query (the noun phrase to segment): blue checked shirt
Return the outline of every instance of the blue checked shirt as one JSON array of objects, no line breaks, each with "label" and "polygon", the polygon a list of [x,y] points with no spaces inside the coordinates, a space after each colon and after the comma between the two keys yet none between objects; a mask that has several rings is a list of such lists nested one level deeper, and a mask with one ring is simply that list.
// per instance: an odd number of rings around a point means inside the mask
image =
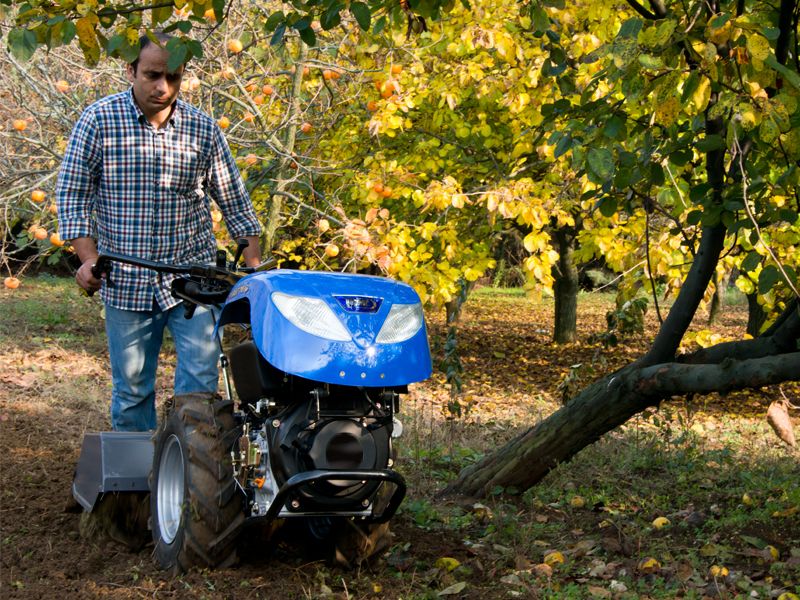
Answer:
[{"label": "blue checked shirt", "polygon": [[[60,235],[65,241],[81,237],[96,237],[99,252],[114,252],[171,264],[212,263],[216,254],[209,200],[214,200],[220,208],[231,236],[235,238],[259,235],[260,226],[243,182],[221,130],[211,118],[179,99],[166,127],[157,130],[146,120],[129,90],[100,100],[86,108],[74,128],[60,170],[56,191]],[[114,262],[109,284],[105,281],[99,295],[106,303],[116,308],[138,311],[152,311],[155,302],[164,310],[180,302],[170,295],[170,284],[174,276]]]}]

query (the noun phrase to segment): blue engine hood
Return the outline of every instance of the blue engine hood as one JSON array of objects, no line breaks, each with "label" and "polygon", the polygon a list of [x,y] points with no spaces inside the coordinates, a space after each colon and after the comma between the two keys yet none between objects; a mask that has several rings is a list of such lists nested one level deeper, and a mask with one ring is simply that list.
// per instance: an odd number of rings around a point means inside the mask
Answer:
[{"label": "blue engine hood", "polygon": [[[399,386],[427,379],[431,373],[431,360],[425,324],[413,337],[403,342],[384,344],[374,342],[392,306],[396,304],[419,304],[420,300],[414,289],[403,283],[379,277],[338,273],[285,270],[275,270],[246,276],[233,287],[223,308],[218,327],[230,323],[250,323],[255,344],[264,358],[275,367],[287,373],[323,383],[373,387]],[[272,301],[273,292],[323,299],[352,336],[351,341],[332,341],[301,330],[284,317]],[[373,313],[344,306],[347,298],[358,297]]]}]

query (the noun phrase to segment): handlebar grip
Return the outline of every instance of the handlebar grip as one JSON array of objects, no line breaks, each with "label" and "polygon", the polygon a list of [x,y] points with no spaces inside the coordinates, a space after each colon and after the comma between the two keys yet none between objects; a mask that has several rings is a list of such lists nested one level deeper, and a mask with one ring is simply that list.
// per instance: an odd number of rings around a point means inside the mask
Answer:
[{"label": "handlebar grip", "polygon": [[[93,277],[97,279],[101,279],[104,274],[108,274],[111,269],[111,262],[102,256],[98,258],[96,263],[92,265],[91,269],[91,273]],[[88,296],[90,297],[94,295],[95,291],[95,290],[87,291]]]}]

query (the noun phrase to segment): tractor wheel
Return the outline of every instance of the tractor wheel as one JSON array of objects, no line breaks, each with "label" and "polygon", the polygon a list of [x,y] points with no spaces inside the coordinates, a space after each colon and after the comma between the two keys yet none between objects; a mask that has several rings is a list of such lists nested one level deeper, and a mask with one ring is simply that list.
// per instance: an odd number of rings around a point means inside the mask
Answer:
[{"label": "tractor wheel", "polygon": [[240,433],[233,417],[233,404],[214,394],[187,394],[175,398],[173,406],[156,435],[151,480],[151,526],[155,546],[154,557],[159,567],[177,574],[194,567],[225,567],[236,561],[236,539],[245,519],[242,496],[233,477],[231,450]]}]

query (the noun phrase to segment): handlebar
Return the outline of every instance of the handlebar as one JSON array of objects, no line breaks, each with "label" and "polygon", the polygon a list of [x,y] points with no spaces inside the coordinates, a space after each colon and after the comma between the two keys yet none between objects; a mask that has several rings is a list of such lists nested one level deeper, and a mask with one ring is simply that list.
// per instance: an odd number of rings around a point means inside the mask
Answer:
[{"label": "handlebar", "polygon": [[[277,262],[273,257],[255,267],[238,267],[236,259],[230,263],[230,268],[225,266],[224,251],[217,265],[202,264],[198,263],[176,265],[110,252],[106,252],[99,255],[91,270],[93,276],[98,279],[109,274],[113,263],[118,262],[152,270],[157,272],[185,276],[172,281],[172,295],[193,304],[222,304],[233,285],[243,277],[258,271],[273,269],[277,266]],[[242,242],[240,241],[237,260],[241,254]],[[106,277],[107,286],[112,284]]]}]

